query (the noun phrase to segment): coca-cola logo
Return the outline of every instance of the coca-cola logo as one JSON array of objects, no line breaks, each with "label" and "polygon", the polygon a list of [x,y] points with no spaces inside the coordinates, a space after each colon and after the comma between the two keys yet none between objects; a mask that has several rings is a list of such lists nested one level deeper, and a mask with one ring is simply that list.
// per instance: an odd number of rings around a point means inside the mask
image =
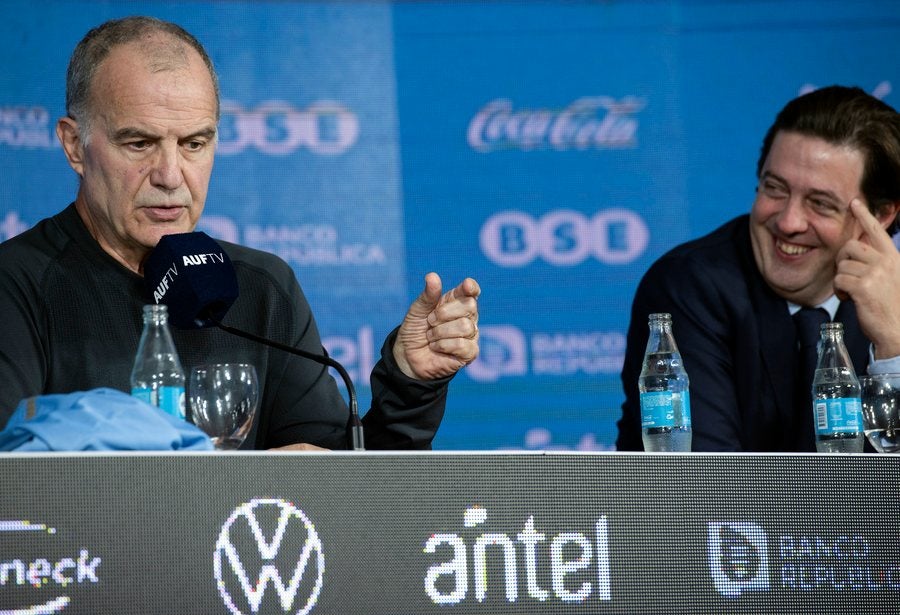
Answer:
[{"label": "coca-cola logo", "polygon": [[516,149],[528,151],[537,149],[570,150],[632,148],[637,146],[637,132],[639,123],[635,115],[646,106],[645,100],[628,95],[620,100],[607,96],[581,97],[562,109],[514,109],[512,101],[505,99],[493,100],[480,109],[470,122],[467,133],[468,144],[476,151],[485,153],[499,150]]}]

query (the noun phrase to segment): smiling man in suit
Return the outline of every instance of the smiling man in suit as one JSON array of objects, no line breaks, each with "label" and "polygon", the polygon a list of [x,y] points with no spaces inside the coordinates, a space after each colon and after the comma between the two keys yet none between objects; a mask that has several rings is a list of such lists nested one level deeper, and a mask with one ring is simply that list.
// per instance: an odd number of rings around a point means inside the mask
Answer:
[{"label": "smiling man in suit", "polygon": [[703,237],[678,246],[654,263],[641,281],[633,303],[622,379],[625,395],[617,445],[618,450],[642,450],[638,379],[648,336],[647,315],[656,312],[671,312],[676,340],[691,381],[691,402],[694,451],[814,451],[813,418],[808,390],[804,398],[797,348],[798,327],[793,316],[805,308],[821,308],[822,318],[844,323],[845,341],[857,373],[900,371],[900,256],[890,237],[897,227],[900,204],[900,116],[893,108],[856,88],[831,86],[801,96],[786,104],[765,136],[757,168],[758,184],[752,210]]}]

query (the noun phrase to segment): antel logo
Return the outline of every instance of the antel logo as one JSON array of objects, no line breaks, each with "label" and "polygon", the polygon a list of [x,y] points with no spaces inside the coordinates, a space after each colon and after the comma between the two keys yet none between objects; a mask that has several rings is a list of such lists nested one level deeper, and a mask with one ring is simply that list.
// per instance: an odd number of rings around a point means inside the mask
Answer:
[{"label": "antel logo", "polygon": [[[528,515],[519,531],[489,531],[472,537],[473,528],[486,524],[488,510],[476,503],[465,510],[463,517],[464,533],[435,532],[425,543],[424,553],[440,558],[428,568],[424,581],[425,592],[434,604],[444,606],[463,604],[473,587],[475,601],[493,603],[497,598],[511,604],[520,600],[542,603],[558,600],[564,603],[583,603],[591,600],[612,601],[608,519],[606,515],[599,516],[587,533],[569,528],[553,535],[541,528],[533,515]],[[495,563],[500,556],[503,565],[488,564],[488,559]],[[503,587],[503,598],[492,591]],[[525,588],[525,596],[520,596],[519,587]]]},{"label": "antel logo", "polygon": [[[220,595],[230,612],[235,615],[263,612],[272,612],[280,606],[281,612],[302,615],[309,613],[316,605],[324,580],[324,559],[322,543],[313,524],[302,510],[281,499],[256,498],[237,507],[223,525],[216,544],[214,559],[214,573]],[[266,598],[266,592],[271,583],[277,598]],[[255,579],[251,582],[250,575],[255,574]]]}]

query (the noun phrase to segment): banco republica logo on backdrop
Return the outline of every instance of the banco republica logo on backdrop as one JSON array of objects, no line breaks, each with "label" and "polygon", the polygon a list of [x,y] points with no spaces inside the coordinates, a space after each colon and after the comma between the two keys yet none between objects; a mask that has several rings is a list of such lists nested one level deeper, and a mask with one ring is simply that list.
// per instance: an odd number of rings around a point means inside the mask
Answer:
[{"label": "banco republica logo on backdrop", "polygon": [[315,607],[324,581],[324,556],[322,543],[313,524],[302,510],[281,499],[258,498],[237,507],[222,526],[216,545],[214,557],[214,572],[219,594],[232,615],[246,615],[260,612],[305,615]]},{"label": "banco republica logo on backdrop", "polygon": [[[234,243],[242,243],[248,246],[275,254],[294,267],[321,267],[344,266],[389,267],[388,246],[376,241],[370,241],[366,238],[344,237],[352,231],[329,222],[315,222],[287,225],[248,223],[239,226],[235,220],[226,216],[204,215],[197,228],[216,238]],[[4,230],[0,220],[0,234]]]},{"label": "banco republica logo on backdrop", "polygon": [[480,328],[480,355],[466,370],[466,374],[477,382],[495,382],[499,379],[529,375],[556,377],[566,377],[581,373],[589,375],[619,373],[623,362],[626,343],[624,331],[534,332],[527,336],[520,326],[507,324],[485,325]]},{"label": "banco republica logo on backdrop", "polygon": [[528,359],[525,335],[519,328],[509,325],[483,325],[480,330],[480,348],[479,357],[467,368],[466,373],[474,380],[484,382],[494,382],[503,377],[527,375],[528,369]]},{"label": "banco republica logo on backdrop", "polygon": [[53,130],[55,123],[46,107],[31,105],[0,105],[0,145],[16,149],[48,149],[60,147]]},{"label": "banco republica logo on backdrop", "polygon": [[288,102],[275,100],[265,102],[251,109],[246,109],[235,101],[222,101],[217,153],[224,155],[240,154],[250,149],[269,156],[285,156],[304,148],[317,155],[338,155],[345,152],[356,143],[359,135],[359,121],[357,115],[341,103],[330,101],[318,101],[303,109],[297,109]]}]

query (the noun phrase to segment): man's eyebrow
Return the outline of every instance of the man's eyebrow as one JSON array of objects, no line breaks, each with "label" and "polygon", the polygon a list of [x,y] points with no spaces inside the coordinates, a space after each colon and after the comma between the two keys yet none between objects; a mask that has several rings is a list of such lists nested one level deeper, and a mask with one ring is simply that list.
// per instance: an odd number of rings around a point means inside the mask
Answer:
[{"label": "man's eyebrow", "polygon": [[[116,131],[113,135],[113,139],[117,141],[132,139],[155,140],[160,136],[138,128],[130,127],[126,127]],[[209,127],[197,131],[180,139],[180,141],[185,141],[197,138],[203,138],[210,139],[214,138],[217,132],[215,127]]]},{"label": "man's eyebrow", "polygon": [[784,184],[788,184],[786,180],[780,176],[768,170],[764,170],[761,176],[761,179],[772,179],[780,182]]},{"label": "man's eyebrow", "polygon": [[824,198],[833,202],[838,205],[844,205],[849,208],[849,202],[844,202],[839,196],[832,192],[828,190],[815,190],[815,189],[810,192],[809,196]]},{"label": "man's eyebrow", "polygon": [[217,133],[216,127],[209,127],[195,132],[181,139],[183,141],[189,140],[200,137],[202,138],[211,139],[215,137]]},{"label": "man's eyebrow", "polygon": [[112,138],[117,141],[135,138],[138,138],[148,140],[153,140],[159,137],[141,129],[130,127],[126,127],[118,130],[113,133]]},{"label": "man's eyebrow", "polygon": [[[807,196],[823,197],[834,201],[839,204],[843,203],[842,199],[832,191],[823,189],[811,189]],[[776,174],[768,170],[767,170],[762,173],[761,179],[771,179],[783,184],[793,191],[793,188],[787,180]]]}]

